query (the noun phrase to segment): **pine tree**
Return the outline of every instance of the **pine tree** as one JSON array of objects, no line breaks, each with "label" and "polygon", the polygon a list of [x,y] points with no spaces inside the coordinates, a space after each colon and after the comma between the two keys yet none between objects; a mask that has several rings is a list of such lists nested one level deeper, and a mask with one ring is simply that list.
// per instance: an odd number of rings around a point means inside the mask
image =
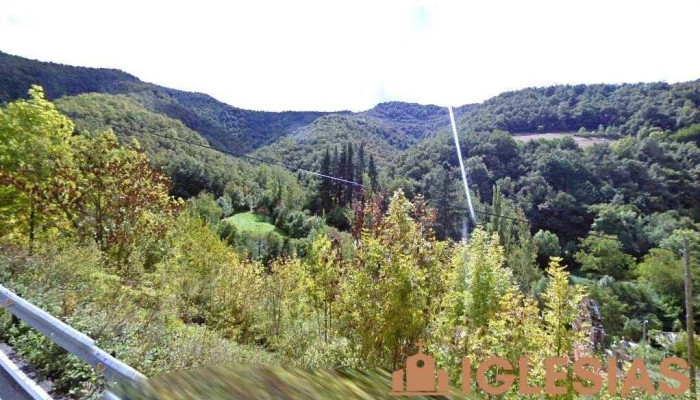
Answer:
[{"label": "pine tree", "polygon": [[369,162],[368,167],[368,173],[369,177],[371,180],[371,186],[373,191],[376,192],[379,190],[378,177],[378,173],[374,159],[373,154],[370,154]]},{"label": "pine tree", "polygon": [[[351,143],[348,143],[346,153],[346,174],[344,178],[349,181],[354,181],[354,177],[353,148]],[[347,185],[344,191],[345,197],[345,203],[348,204],[352,203],[354,192],[354,187],[351,185]]]},{"label": "pine tree", "polygon": [[[341,177],[342,173],[342,161],[338,151],[337,145],[334,150],[334,154],[332,163],[333,167],[333,175],[337,177]],[[342,185],[340,182],[334,181],[333,186],[332,184],[334,195],[335,205],[339,204],[342,199]]]},{"label": "pine tree", "polygon": [[453,189],[453,182],[448,165],[444,165],[435,182],[434,195],[436,202],[437,213],[436,218],[436,234],[439,239],[443,240],[451,236],[453,229],[453,223],[456,219],[456,212],[451,208],[456,202],[456,195]]},{"label": "pine tree", "polygon": [[364,174],[366,171],[365,149],[364,148],[365,144],[362,142],[358,150],[357,162],[357,166],[355,170],[355,175],[356,179],[360,179]]},{"label": "pine tree", "polygon": [[[319,196],[321,204],[321,209],[326,213],[330,211],[332,207],[333,182],[329,179],[322,179],[322,180],[319,186]],[[327,147],[321,163],[321,173],[325,175],[332,175],[331,166],[331,159],[330,152]]]}]

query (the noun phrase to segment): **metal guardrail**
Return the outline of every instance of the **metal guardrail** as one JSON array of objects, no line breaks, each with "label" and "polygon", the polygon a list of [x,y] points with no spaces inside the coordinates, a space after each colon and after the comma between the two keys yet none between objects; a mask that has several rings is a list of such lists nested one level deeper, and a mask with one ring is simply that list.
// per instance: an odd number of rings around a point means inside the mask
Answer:
[{"label": "metal guardrail", "polygon": [[114,385],[119,382],[134,383],[146,379],[144,375],[97,347],[94,340],[30,303],[0,284],[0,305],[27,324],[45,335],[51,340],[69,352],[90,365],[105,377],[108,386]]},{"label": "metal guardrail", "polygon": [[34,400],[51,400],[52,398],[48,395],[44,389],[31,379],[0,349],[0,369],[6,373],[21,389],[28,397]]}]

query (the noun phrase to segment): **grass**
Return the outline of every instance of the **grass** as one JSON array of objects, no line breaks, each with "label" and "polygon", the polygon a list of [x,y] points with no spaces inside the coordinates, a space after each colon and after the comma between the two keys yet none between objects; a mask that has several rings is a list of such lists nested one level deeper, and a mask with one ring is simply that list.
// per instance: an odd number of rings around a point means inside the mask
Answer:
[{"label": "grass", "polygon": [[275,232],[281,235],[286,236],[284,232],[270,223],[266,217],[250,212],[242,212],[244,213],[239,213],[225,219],[225,221],[232,223],[239,229],[242,231],[250,232],[256,234],[265,234],[271,232]]}]

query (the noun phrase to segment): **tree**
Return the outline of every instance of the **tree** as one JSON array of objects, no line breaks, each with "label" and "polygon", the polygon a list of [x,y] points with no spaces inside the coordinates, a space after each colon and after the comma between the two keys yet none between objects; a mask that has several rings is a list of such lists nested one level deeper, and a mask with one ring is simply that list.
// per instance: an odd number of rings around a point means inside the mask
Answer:
[{"label": "tree", "polygon": [[328,343],[333,329],[333,313],[338,311],[333,309],[338,297],[338,286],[342,268],[338,250],[334,248],[333,243],[324,233],[318,233],[311,244],[304,262],[304,272],[302,280],[302,286],[315,312],[318,332],[318,336]]},{"label": "tree", "polygon": [[619,238],[626,252],[633,255],[638,256],[645,253],[649,247],[649,241],[644,232],[644,219],[640,216],[637,208],[631,205],[601,204],[591,208],[596,211],[597,215],[590,229],[609,235],[614,235]]},{"label": "tree", "polygon": [[378,173],[373,154],[370,153],[370,155],[368,167],[368,175],[371,180],[371,182],[372,190],[375,192],[379,191]]},{"label": "tree", "polygon": [[222,213],[222,217],[228,217],[232,215],[235,211],[233,201],[231,197],[228,193],[224,193],[223,195],[219,197],[216,201],[217,205],[221,208]]},{"label": "tree", "polygon": [[669,300],[678,307],[682,307],[684,295],[682,260],[671,251],[664,249],[655,248],[650,251],[638,265],[636,270],[639,280],[650,287],[661,296]]},{"label": "tree", "polygon": [[472,233],[469,242],[461,242],[453,249],[450,261],[448,274],[445,278],[448,286],[448,291],[441,300],[441,312],[435,316],[432,324],[432,334],[439,342],[437,358],[452,370],[456,370],[460,364],[462,357],[471,355],[480,339],[475,338],[486,328],[491,317],[501,310],[501,299],[508,291],[515,288],[511,271],[504,267],[505,256],[497,234],[490,234],[478,227]]},{"label": "tree", "polygon": [[435,206],[437,211],[436,218],[436,233],[438,238],[442,240],[447,238],[454,237],[459,233],[455,231],[455,222],[459,220],[459,212],[453,208],[457,201],[457,194],[454,187],[454,181],[448,165],[443,165],[443,169],[438,169],[434,177],[435,182],[432,188],[432,193],[431,197],[435,199]]},{"label": "tree", "polygon": [[147,158],[136,142],[133,148],[120,147],[115,136],[110,130],[99,134],[84,133],[73,137],[74,124],[56,110],[53,104],[45,100],[41,88],[34,86],[30,91],[30,100],[11,103],[0,115],[0,161],[3,165],[0,180],[6,194],[16,192],[14,209],[28,225],[27,234],[32,246],[39,223],[59,227],[65,232],[71,230],[79,236],[92,238],[103,251],[110,249],[118,261],[125,261],[134,243],[153,234],[162,236],[169,218],[178,211],[180,204],[169,196],[170,182],[168,178],[151,168]]},{"label": "tree", "polygon": [[111,250],[117,261],[125,262],[133,245],[143,238],[153,235],[163,236],[171,218],[181,209],[181,203],[168,195],[170,180],[161,173],[152,169],[145,154],[139,151],[137,142],[134,148],[120,147],[114,134],[109,131],[94,135],[83,135],[75,137],[73,143],[75,162],[77,171],[73,178],[75,187],[80,189],[64,195],[72,199],[62,207],[74,227],[80,227],[79,233],[94,240],[102,250]]},{"label": "tree", "polygon": [[601,237],[599,233],[595,232],[591,232],[588,237],[581,241],[581,250],[574,255],[575,260],[581,264],[581,268],[591,276],[596,278],[600,278],[607,275],[619,280],[624,279],[627,275],[630,268],[634,263],[634,258],[630,255],[623,252],[621,242],[614,236],[609,236]]},{"label": "tree", "polygon": [[542,272],[539,268],[537,262],[537,246],[531,233],[529,223],[521,222],[527,218],[520,210],[516,218],[520,219],[516,226],[517,245],[508,252],[506,264],[513,272],[515,280],[522,291],[527,294],[531,293],[536,283],[540,281],[542,277]]},{"label": "tree", "polygon": [[414,207],[399,190],[392,196],[387,214],[373,229],[364,230],[351,265],[346,268],[347,274],[342,283],[342,316],[348,337],[359,353],[362,364],[396,368],[413,349],[413,343],[425,337],[431,316],[436,310],[445,288],[444,278],[446,250],[445,243],[437,242],[426,231],[421,229],[422,223],[413,216]]},{"label": "tree", "polygon": [[535,243],[537,247],[538,261],[540,265],[546,265],[546,261],[553,257],[559,257],[561,254],[561,248],[558,237],[553,233],[547,230],[539,230],[533,237]]},{"label": "tree", "polygon": [[213,228],[216,228],[224,215],[224,211],[211,194],[203,192],[196,197],[189,200],[190,208]]},{"label": "tree", "polygon": [[569,274],[561,264],[561,258],[552,258],[547,271],[549,278],[549,284],[542,296],[545,306],[544,319],[550,338],[551,349],[553,356],[559,357],[564,356],[574,360],[573,352],[575,343],[583,341],[582,332],[573,331],[572,325],[579,316],[581,304],[586,292],[581,286],[569,286]]},{"label": "tree", "polygon": [[[469,241],[458,244],[455,248],[450,261],[450,270],[447,276],[448,290],[441,302],[441,311],[434,319],[431,325],[436,344],[431,347],[442,364],[446,366],[453,380],[457,380],[461,373],[461,362],[463,357],[469,357],[475,365],[490,356],[501,356],[514,361],[526,355],[535,364],[543,362],[547,346],[537,305],[534,299],[525,297],[520,290],[510,270],[506,265],[504,250],[496,233],[490,234],[478,227],[473,232]],[[543,379],[544,369],[540,368],[534,372],[536,382]],[[515,340],[519,346],[511,346]]]},{"label": "tree", "polygon": [[506,199],[501,190],[500,185],[494,185],[492,200],[492,210],[487,227],[490,232],[499,235],[499,242],[504,248],[506,260],[506,264],[514,274],[515,279],[522,290],[528,293],[532,287],[541,277],[541,272],[536,265],[537,253],[537,248],[530,231],[529,223],[523,222],[526,218],[523,212]]},{"label": "tree", "polygon": [[483,231],[478,229],[473,232],[464,254],[462,272],[465,280],[462,288],[466,295],[465,301],[462,306],[466,312],[465,317],[476,326],[486,326],[490,315],[500,309],[500,300],[512,284],[512,273],[504,267],[505,257],[503,249],[496,234],[489,235]]},{"label": "tree", "polygon": [[[334,176],[343,178],[341,177],[344,175],[345,167],[345,153],[344,148],[341,154],[338,153],[338,147],[336,146],[334,150],[333,165]],[[343,196],[344,184],[338,181],[334,181],[335,195],[335,200],[337,205],[342,205],[343,200]]]},{"label": "tree", "polygon": [[[329,179],[324,179],[322,178],[319,185],[319,195],[321,203],[321,208],[323,212],[328,213],[332,209],[333,191],[333,182]],[[332,175],[331,164],[331,158],[330,153],[327,147],[323,158],[321,162],[321,174],[328,176]]]},{"label": "tree", "polygon": [[500,244],[506,249],[507,253],[515,243],[513,212],[513,207],[509,205],[502,193],[500,186],[495,185],[492,197],[492,215],[489,216],[489,222],[487,226],[489,231],[498,235]]},{"label": "tree", "polygon": [[[62,201],[55,189],[59,186],[65,186],[64,176],[72,173],[73,164],[70,139],[74,129],[73,123],[58,111],[53,104],[45,99],[43,89],[33,85],[29,91],[29,100],[20,100],[10,103],[4,109],[0,109],[0,186],[3,196],[8,200],[0,209],[0,216],[9,231],[15,231],[22,237],[29,238],[30,252],[35,240],[37,231],[41,227],[56,225],[60,211],[54,204],[56,200]],[[64,187],[68,191],[75,191],[76,187]]]},{"label": "tree", "polygon": [[[348,142],[347,146],[346,155],[345,174],[343,178],[349,181],[354,181],[355,179],[354,163],[353,156],[353,150],[352,143]],[[345,196],[345,204],[351,204],[353,200],[354,194],[354,185],[348,185],[344,190]]]},{"label": "tree", "polygon": [[356,179],[360,179],[364,175],[366,171],[366,161],[365,148],[365,144],[366,143],[362,142],[359,147],[358,151],[357,162],[357,166],[355,171],[355,175]]},{"label": "tree", "polygon": [[157,282],[162,282],[164,294],[170,302],[169,306],[175,306],[181,319],[187,323],[205,324],[220,331],[227,337],[242,340],[253,340],[257,332],[255,316],[262,293],[262,267],[257,263],[243,259],[215,234],[204,221],[193,213],[182,212],[178,217],[168,235],[165,244],[167,251],[166,256],[156,266]]}]

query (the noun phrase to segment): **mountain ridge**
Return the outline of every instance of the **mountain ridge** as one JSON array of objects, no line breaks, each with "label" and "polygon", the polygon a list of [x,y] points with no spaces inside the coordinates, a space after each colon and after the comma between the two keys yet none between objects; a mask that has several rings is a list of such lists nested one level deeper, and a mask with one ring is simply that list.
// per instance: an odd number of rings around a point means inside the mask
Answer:
[{"label": "mountain ridge", "polygon": [[[366,142],[379,163],[391,162],[396,156],[428,138],[450,134],[448,114],[442,106],[395,101],[383,102],[363,112],[287,111],[282,112],[247,110],[224,103],[207,94],[177,90],[142,81],[137,77],[119,70],[69,66],[55,63],[33,60],[0,52],[0,103],[24,97],[30,85],[41,84],[50,99],[69,97],[92,92],[124,96],[145,109],[181,122],[215,148],[241,154],[256,153],[300,167],[310,167],[318,163],[321,151],[351,142],[357,147]],[[500,130],[511,133],[592,131],[597,135],[633,135],[643,128],[673,131],[700,123],[700,80],[671,84],[660,82],[624,84],[566,85],[535,87],[505,92],[477,104],[469,104],[454,108],[460,132],[489,132]],[[306,148],[306,155],[300,153],[296,147]],[[93,101],[103,101],[107,98],[93,97]],[[81,119],[77,112],[73,117]]]},{"label": "mountain ridge", "polygon": [[[342,115],[377,118],[382,121],[408,126],[407,134],[417,138],[421,137],[438,125],[447,123],[446,117],[434,118],[438,106],[413,103],[393,102],[381,103],[368,110],[357,112],[344,110],[332,112],[320,111],[280,111],[248,110],[224,103],[205,93],[189,92],[142,81],[137,77],[121,70],[71,66],[57,63],[35,60],[0,52],[0,70],[5,72],[0,80],[0,103],[24,97],[28,88],[33,84],[42,85],[48,98],[53,100],[62,97],[94,92],[129,96],[133,100],[148,109],[181,121],[189,128],[197,132],[213,146],[224,150],[242,153],[248,153],[269,145],[326,115]],[[408,114],[399,112],[402,107],[410,111]],[[397,120],[408,116],[410,120],[401,121]]]}]

